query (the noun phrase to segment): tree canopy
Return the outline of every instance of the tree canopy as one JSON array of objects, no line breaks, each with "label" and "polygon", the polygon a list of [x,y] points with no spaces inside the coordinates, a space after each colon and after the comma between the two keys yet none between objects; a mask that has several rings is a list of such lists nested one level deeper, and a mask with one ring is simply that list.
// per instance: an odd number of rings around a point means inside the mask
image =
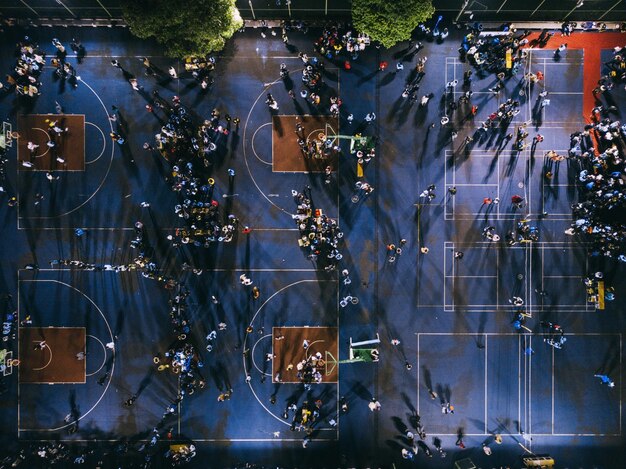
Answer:
[{"label": "tree canopy", "polygon": [[384,47],[389,48],[401,41],[408,40],[419,23],[428,20],[435,11],[431,0],[352,0],[352,18],[354,27],[360,32],[368,34],[372,40],[380,42]]},{"label": "tree canopy", "polygon": [[168,56],[180,58],[190,56],[205,56],[211,52],[221,50],[227,41],[243,24],[239,12],[235,6],[235,0],[123,0],[123,6],[124,18],[133,34],[141,38],[147,38],[154,37],[157,41],[165,46],[165,52]]}]

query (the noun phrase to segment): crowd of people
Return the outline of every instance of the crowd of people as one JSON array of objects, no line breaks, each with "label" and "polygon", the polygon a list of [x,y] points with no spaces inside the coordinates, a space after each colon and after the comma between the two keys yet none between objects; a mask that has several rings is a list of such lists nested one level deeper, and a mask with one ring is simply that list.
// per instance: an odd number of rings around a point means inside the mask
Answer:
[{"label": "crowd of people", "polygon": [[7,89],[14,89],[18,95],[33,97],[41,95],[41,85],[40,77],[46,62],[46,55],[36,42],[32,41],[27,35],[24,39],[17,44],[15,54],[17,58],[17,63],[12,72],[6,75]]},{"label": "crowd of people", "polygon": [[[207,247],[216,242],[232,242],[241,224],[234,214],[222,215],[215,194],[215,181],[210,178],[230,133],[238,130],[239,120],[214,108],[209,119],[200,119],[175,96],[170,100],[163,99],[155,89],[146,108],[151,113],[163,113],[165,122],[155,136],[155,148],[149,142],[144,145],[145,150],[156,149],[171,167],[166,181],[179,199],[173,211],[183,224],[167,237],[175,247],[186,244]],[[572,206],[576,217],[570,234],[579,233],[592,237],[595,253],[615,257],[626,263],[626,194],[624,190],[626,126],[611,118],[611,108],[599,106],[593,111],[595,122],[571,136],[569,158],[581,164],[579,178],[585,198]],[[166,350],[152,357],[156,370],[177,375],[179,392],[166,407],[161,424],[174,413],[183,399],[206,386],[202,371],[204,364],[199,348],[192,338],[192,324],[188,309],[190,291],[184,283],[160,272],[142,223],[137,221],[131,247],[138,252],[131,262],[120,264],[97,264],[71,259],[54,259],[50,264],[90,271],[139,271],[145,277],[158,281],[169,292],[168,311],[174,340]],[[343,256],[338,247],[344,235],[336,221],[315,206],[309,186],[300,192],[291,191],[297,208],[292,217],[299,231],[299,244],[321,271],[336,271]],[[497,82],[490,92],[497,96],[504,88],[504,79],[517,73],[524,62],[528,31],[520,35],[514,29],[503,35],[483,37],[476,25],[464,39],[460,51],[477,70],[496,74]],[[528,135],[525,125],[520,125],[515,133],[504,134],[519,111],[520,102],[509,97],[498,105],[472,136],[463,142],[468,151],[474,143],[489,140],[494,133],[501,134],[503,145],[513,140],[513,149],[523,151]],[[40,86],[38,78],[46,56],[26,38],[19,46],[19,57],[15,73],[6,79],[21,94],[38,95]],[[336,59],[343,51],[354,61],[369,42],[369,38],[330,26],[325,29],[315,44],[317,51],[327,59]],[[317,423],[323,416],[321,399],[312,404],[289,402],[283,416],[286,420],[293,411],[291,430],[306,432],[303,447],[307,445]],[[300,52],[303,65],[301,98],[308,98],[313,106],[320,106],[324,71],[323,62]],[[457,109],[468,109],[468,117],[476,115],[477,107],[471,103],[472,72],[468,70],[463,79],[463,91],[457,101],[453,96],[457,81],[446,84],[445,94],[453,97],[446,104],[444,127]],[[407,428],[403,431],[401,456],[411,460],[420,450],[430,457],[434,454],[427,445],[425,429],[417,416],[414,433]],[[45,444],[37,447],[37,454],[51,463],[68,461],[80,464],[93,457],[93,451],[72,452],[62,444]],[[341,150],[330,140],[307,140],[303,126],[299,123],[296,132],[301,151],[307,158],[328,158]],[[307,391],[322,380],[321,367],[325,362],[318,352],[297,363],[297,377]],[[595,95],[611,92],[614,83],[625,82],[623,51],[616,49],[614,58],[606,65],[610,71],[598,84]],[[528,220],[522,218],[505,237],[507,244],[538,241],[539,229]],[[205,90],[211,83],[215,59],[189,61],[186,68]],[[374,158],[376,140],[355,135],[352,153],[363,166]],[[419,57],[415,72],[406,83],[402,97],[417,101],[420,84],[424,76],[427,57]],[[75,83],[75,70],[64,60],[65,48],[58,40],[52,40],[58,55],[52,62],[59,78]],[[149,444],[133,446],[126,442],[120,443],[113,452],[125,455],[131,448],[151,460],[160,437],[159,430],[154,427]],[[168,449],[164,456],[174,464],[187,462],[196,455],[194,445],[182,445],[176,450]],[[547,322],[542,324],[549,345],[560,349],[565,340],[560,326]],[[516,330],[526,330],[522,299],[515,296]],[[341,103],[340,97],[331,96],[328,104],[331,114],[339,116]],[[491,241],[500,241],[494,225],[483,229],[483,237]],[[279,111],[278,103],[269,92],[266,101],[271,111]],[[364,181],[359,181],[356,187],[368,195],[374,189]],[[436,197],[433,183],[420,197],[430,200]],[[538,74],[529,73],[522,78],[532,84],[542,80]],[[439,439],[434,438],[434,448],[443,459],[446,455]],[[405,239],[398,247],[389,244],[388,249],[393,256],[400,255]],[[211,331],[206,351],[211,352],[218,331]],[[149,76],[154,74],[155,66],[145,57],[143,61]],[[454,413],[454,407],[444,400],[442,404],[442,414]],[[28,457],[22,452],[7,462],[16,465]],[[62,136],[64,129],[51,120],[50,130]],[[231,387],[218,397],[219,401],[229,400],[233,392]],[[281,65],[281,77],[289,87],[289,71]],[[130,408],[140,396],[137,392],[123,403]],[[520,209],[524,201],[521,196],[514,196],[511,204]],[[425,107],[434,94],[424,94],[420,106]],[[230,190],[234,185],[235,171],[229,169]],[[253,282],[243,274],[240,278],[243,285],[249,286]],[[143,92],[135,78],[130,78],[134,90]],[[537,41],[544,44],[551,36],[547,32]],[[344,286],[349,284],[348,270],[343,270]],[[176,70],[170,68],[171,79],[179,79]],[[377,117],[371,112],[365,120],[370,123]],[[543,136],[533,138],[533,145],[542,142]],[[487,444],[483,444],[483,452],[491,454]],[[0,162],[0,175],[3,179],[3,158]],[[258,299],[259,291],[255,285],[253,297]],[[336,426],[336,416],[326,420]],[[460,434],[457,446],[465,447]],[[376,402],[372,410],[380,410],[380,403]],[[113,139],[123,145],[123,136]]]},{"label": "crowd of people", "polygon": [[595,122],[586,126],[584,130],[571,134],[569,157],[578,163],[580,168],[578,177],[581,200],[572,205],[574,220],[567,234],[579,233],[592,243],[591,255],[615,257],[622,262],[626,262],[626,167],[624,151],[626,140],[626,125],[612,119],[609,113],[599,105],[594,111]]},{"label": "crowd of people", "polygon": [[[459,51],[463,60],[467,59],[478,71],[497,74],[502,73],[514,75],[518,72],[523,63],[526,53],[524,49],[529,44],[528,36],[531,31],[525,31],[519,35],[515,29],[507,30],[504,34],[490,35],[481,35],[482,25],[474,24],[468,34],[464,37]],[[543,38],[539,42],[547,41],[549,37]],[[506,65],[508,60],[510,64]]]},{"label": "crowd of people", "polygon": [[303,192],[292,190],[292,194],[297,205],[297,211],[292,217],[296,223],[300,233],[299,246],[309,252],[308,258],[317,263],[318,268],[327,271],[336,270],[339,261],[344,257],[337,247],[343,237],[343,233],[339,227],[336,220],[325,215],[322,210],[314,207],[308,186]]},{"label": "crowd of people", "polygon": [[[40,46],[27,35],[16,46],[15,55],[17,59],[15,67],[6,77],[6,85],[0,81],[0,89],[4,88],[8,91],[14,89],[18,96],[35,97],[41,95],[41,84],[40,76],[46,64],[46,53]],[[67,52],[66,47],[57,38],[53,38],[52,43],[56,50],[56,54],[50,61],[50,65],[55,69],[54,76],[62,81],[66,81],[74,88],[78,86],[78,80],[75,68],[66,60]],[[79,63],[85,55],[85,49],[78,39],[72,39],[70,47],[77,56]]]},{"label": "crowd of people", "polygon": [[370,44],[370,39],[366,34],[360,33],[356,33],[350,29],[344,32],[340,32],[339,28],[335,25],[328,25],[323,31],[321,35],[315,42],[315,47],[319,54],[329,59],[335,58],[344,50],[352,60],[357,60],[360,52],[364,51],[366,47]]},{"label": "crowd of people", "polygon": [[[319,136],[308,136],[304,125],[298,121],[296,125],[296,130],[297,142],[301,152],[305,159],[309,159],[324,160],[328,161],[332,158],[338,156],[341,152],[339,145],[334,142],[333,139],[325,135]],[[331,104],[333,99],[331,98]]]},{"label": "crowd of people", "polygon": [[626,46],[616,46],[613,51],[613,56],[610,60],[605,63],[605,65],[608,70],[607,74],[609,79],[614,83],[621,84],[626,84],[626,62],[624,54],[626,54]]},{"label": "crowd of people", "polygon": [[[179,197],[179,202],[174,208],[175,214],[184,221],[184,226],[178,228],[168,237],[175,245],[186,244],[208,247],[215,242],[231,242],[236,233],[239,221],[233,214],[229,214],[226,221],[220,219],[219,202],[214,198],[215,181],[210,176],[212,167],[217,160],[233,125],[238,129],[239,119],[225,115],[225,124],[221,123],[221,112],[217,109],[213,110],[210,118],[200,122],[181,102],[177,95],[172,98],[171,103],[161,97],[158,92],[153,92],[154,104],[166,114],[167,121],[155,136],[157,149],[171,165],[171,175],[168,179],[171,188]],[[234,182],[235,172],[231,169],[229,173],[230,187]]]},{"label": "crowd of people", "polygon": [[324,366],[325,362],[320,352],[316,352],[318,353],[309,355],[304,359],[297,363],[296,367],[297,373],[296,373],[298,380],[306,385],[310,385],[312,383],[316,383],[318,384],[322,382],[322,374],[320,370]]}]

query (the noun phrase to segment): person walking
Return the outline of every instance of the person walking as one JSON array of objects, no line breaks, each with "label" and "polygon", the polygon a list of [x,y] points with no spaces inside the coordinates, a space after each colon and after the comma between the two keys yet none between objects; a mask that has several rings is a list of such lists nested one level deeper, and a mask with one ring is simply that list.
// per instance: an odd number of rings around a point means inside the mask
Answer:
[{"label": "person walking", "polygon": [[567,43],[563,43],[559,45],[559,47],[555,50],[554,55],[554,59],[557,60],[560,58],[562,52],[563,53],[567,48]]},{"label": "person walking", "polygon": [[615,384],[613,380],[611,380],[609,376],[605,374],[594,374],[594,377],[601,379],[602,384],[606,384],[611,388],[615,386]]}]

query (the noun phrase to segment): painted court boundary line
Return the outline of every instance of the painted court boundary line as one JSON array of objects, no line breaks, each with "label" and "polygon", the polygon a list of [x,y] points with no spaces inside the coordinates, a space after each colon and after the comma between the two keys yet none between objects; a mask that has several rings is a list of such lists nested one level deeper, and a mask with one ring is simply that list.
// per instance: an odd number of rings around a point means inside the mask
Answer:
[{"label": "painted court boundary line", "polygon": [[[533,335],[533,334],[508,333],[432,332],[428,333],[416,333],[417,347],[417,369],[421,370],[420,336],[445,336],[452,337],[483,336],[485,340],[485,348],[484,397],[485,405],[484,409],[485,429],[484,433],[464,433],[465,436],[484,436],[493,434],[488,429],[488,397],[487,393],[488,373],[488,337],[497,337],[518,336],[518,421],[521,429],[527,429],[526,433],[534,437],[622,437],[622,388],[620,384],[619,401],[619,433],[554,433],[555,382],[554,369],[554,347],[552,351],[552,362],[551,379],[552,383],[551,398],[551,433],[532,433],[532,416],[531,411],[532,387],[532,366],[531,362],[532,356],[527,356],[522,349],[521,339],[532,341]],[[621,385],[623,374],[622,366],[623,338],[623,333],[567,333],[564,335],[573,337],[580,336],[584,337],[611,336],[619,336],[620,346],[619,350],[620,362],[619,379]],[[521,362],[524,358],[524,409],[525,425],[522,427],[521,410],[521,379],[522,373]],[[417,372],[416,404],[417,414],[420,415],[420,403],[421,373]],[[457,433],[430,433],[435,436],[458,436]],[[510,435],[521,435],[520,430],[516,433],[510,433]],[[531,346],[532,342],[526,345]]]},{"label": "painted court boundary line", "polygon": [[[464,311],[468,312],[477,311],[481,312],[485,309],[509,309],[513,307],[508,304],[501,304],[499,296],[499,275],[455,275],[456,261],[452,257],[452,275],[447,275],[449,258],[448,251],[453,251],[460,247],[466,249],[474,247],[478,248],[491,247],[495,248],[496,259],[495,268],[496,272],[500,272],[500,255],[496,244],[488,241],[484,242],[463,242],[457,243],[446,240],[443,247],[443,305],[426,305],[418,304],[417,307],[443,307],[444,312]],[[541,262],[541,284],[543,288],[545,278],[563,279],[568,278],[581,278],[581,291],[583,291],[582,279],[585,275],[569,276],[561,276],[557,275],[543,276],[545,250],[554,250],[569,249],[575,245],[563,242],[536,242],[520,246],[509,246],[507,250],[523,250],[525,259],[524,266],[524,296],[528,299],[525,306],[528,311],[543,311],[543,297],[539,306],[532,303],[533,297],[531,290],[533,283],[532,274],[533,270],[532,259],[538,252]],[[455,291],[456,279],[464,278],[483,278],[496,280],[496,304],[471,304],[457,305],[453,303],[448,303],[448,289]],[[588,302],[581,304],[566,304],[559,302],[559,304],[550,306],[557,311],[565,310],[589,312],[595,312],[595,308],[591,308]],[[580,267],[584,272],[588,272],[588,258],[585,257],[585,265]],[[474,311],[470,308],[483,308]]]}]

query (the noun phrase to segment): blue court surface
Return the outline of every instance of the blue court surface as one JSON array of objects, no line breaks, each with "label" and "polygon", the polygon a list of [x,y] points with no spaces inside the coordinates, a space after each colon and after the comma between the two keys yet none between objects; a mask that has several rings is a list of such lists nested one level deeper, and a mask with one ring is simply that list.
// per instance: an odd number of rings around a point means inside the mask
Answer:
[{"label": "blue court surface", "polygon": [[[44,68],[40,97],[28,101],[2,90],[0,105],[3,120],[19,133],[18,116],[55,113],[58,102],[66,113],[85,115],[85,170],[46,173],[20,169],[15,145],[9,148],[0,211],[3,253],[0,274],[3,314],[17,313],[5,330],[2,387],[3,457],[58,441],[70,444],[74,457],[92,447],[87,467],[137,467],[151,453],[154,467],[167,467],[164,456],[170,445],[193,443],[198,453],[189,467],[390,467],[451,468],[468,457],[478,467],[521,467],[524,455],[551,455],[560,468],[620,469],[626,460],[622,408],[623,395],[624,267],[609,258],[588,256],[586,243],[565,233],[571,222],[571,205],[579,198],[575,161],[551,162],[546,152],[567,153],[570,134],[583,128],[583,50],[569,50],[555,63],[552,50],[531,50],[522,73],[542,71],[546,79],[533,87],[520,83],[521,73],[507,80],[498,95],[489,90],[497,83],[493,75],[473,76],[471,104],[461,104],[445,126],[439,121],[464,92],[460,85],[446,94],[446,82],[461,78],[470,65],[458,57],[462,31],[455,31],[442,43],[427,41],[417,53],[407,42],[387,51],[370,46],[345,70],[343,55],[329,60],[316,54],[313,44],[322,31],[291,32],[289,49],[277,35],[250,28],[237,34],[215,61],[214,83],[204,91],[183,63],[164,57],[159,47],[115,29],[5,29],[0,57],[5,74],[15,67],[14,46],[26,33],[52,57],[52,37],[64,43],[79,35],[87,52],[83,60],[67,56],[80,78],[75,89]],[[156,90],[167,103],[176,95],[193,119],[203,122],[216,109],[227,132],[218,136],[214,159],[202,169],[203,185],[211,179],[211,195],[225,224],[231,213],[240,221],[231,242],[213,242],[206,247],[182,241],[184,195],[171,189],[180,169],[155,150],[146,149],[168,120],[163,109],[147,110]],[[272,115],[265,101],[268,92],[277,100],[280,116],[330,115],[330,97],[341,97],[339,126],[326,134],[341,150],[337,169],[327,180],[324,172],[275,170]],[[19,359],[18,334],[27,327],[85,327],[85,384],[33,384],[19,381],[21,371],[33,365]],[[325,356],[324,374],[339,368],[338,382],[286,383],[272,373],[277,327],[338,328],[339,357]],[[324,259],[315,259],[294,217],[300,203],[291,191],[302,192],[340,228],[338,269],[324,270]],[[301,98],[303,64],[298,51],[323,62],[322,105]],[[504,133],[480,136],[481,123],[509,98],[519,100],[520,110]],[[193,346],[195,390],[186,388],[170,353],[186,344]],[[505,137],[526,122],[530,140],[539,132],[545,137],[535,150],[515,151]],[[377,155],[360,166],[349,146],[355,133],[371,138]],[[428,57],[415,103],[401,95],[419,57]],[[614,290],[615,301],[594,299],[582,279],[603,271],[604,287]],[[509,245],[506,236],[521,224],[531,225],[538,238]],[[425,431],[412,462],[403,458],[402,449],[413,449],[405,433]],[[144,259],[133,245],[138,220],[151,248]],[[308,432],[292,420],[308,408],[317,415]],[[563,329],[561,349],[549,345],[554,338],[541,322],[557,324]],[[114,59],[145,88],[135,92],[110,60]],[[183,324],[175,322],[181,312],[174,284],[187,288]],[[165,73],[158,78],[144,74],[143,56]],[[550,106],[538,108],[542,89],[549,90]],[[279,78],[281,62],[289,68],[291,84]],[[595,374],[609,374],[616,387],[605,386]],[[125,144],[114,143],[110,132],[123,132]],[[490,226],[500,239],[488,240],[482,233]],[[278,130],[297,140],[295,127]],[[434,93],[427,106],[419,106],[420,97]],[[169,79],[168,67],[176,67],[180,78]],[[374,399],[382,406],[376,412],[367,407]],[[27,467],[48,467],[30,458]],[[377,71],[381,59],[389,62],[387,70]],[[524,198],[519,207],[511,203],[514,195]],[[379,361],[371,361],[371,348],[378,350]],[[307,350],[301,342],[283,346]],[[432,184],[432,197],[420,196]],[[623,89],[611,96],[619,104]],[[354,362],[355,351],[368,359]],[[314,224],[325,223],[318,210]],[[362,182],[374,188],[368,195]]]}]

